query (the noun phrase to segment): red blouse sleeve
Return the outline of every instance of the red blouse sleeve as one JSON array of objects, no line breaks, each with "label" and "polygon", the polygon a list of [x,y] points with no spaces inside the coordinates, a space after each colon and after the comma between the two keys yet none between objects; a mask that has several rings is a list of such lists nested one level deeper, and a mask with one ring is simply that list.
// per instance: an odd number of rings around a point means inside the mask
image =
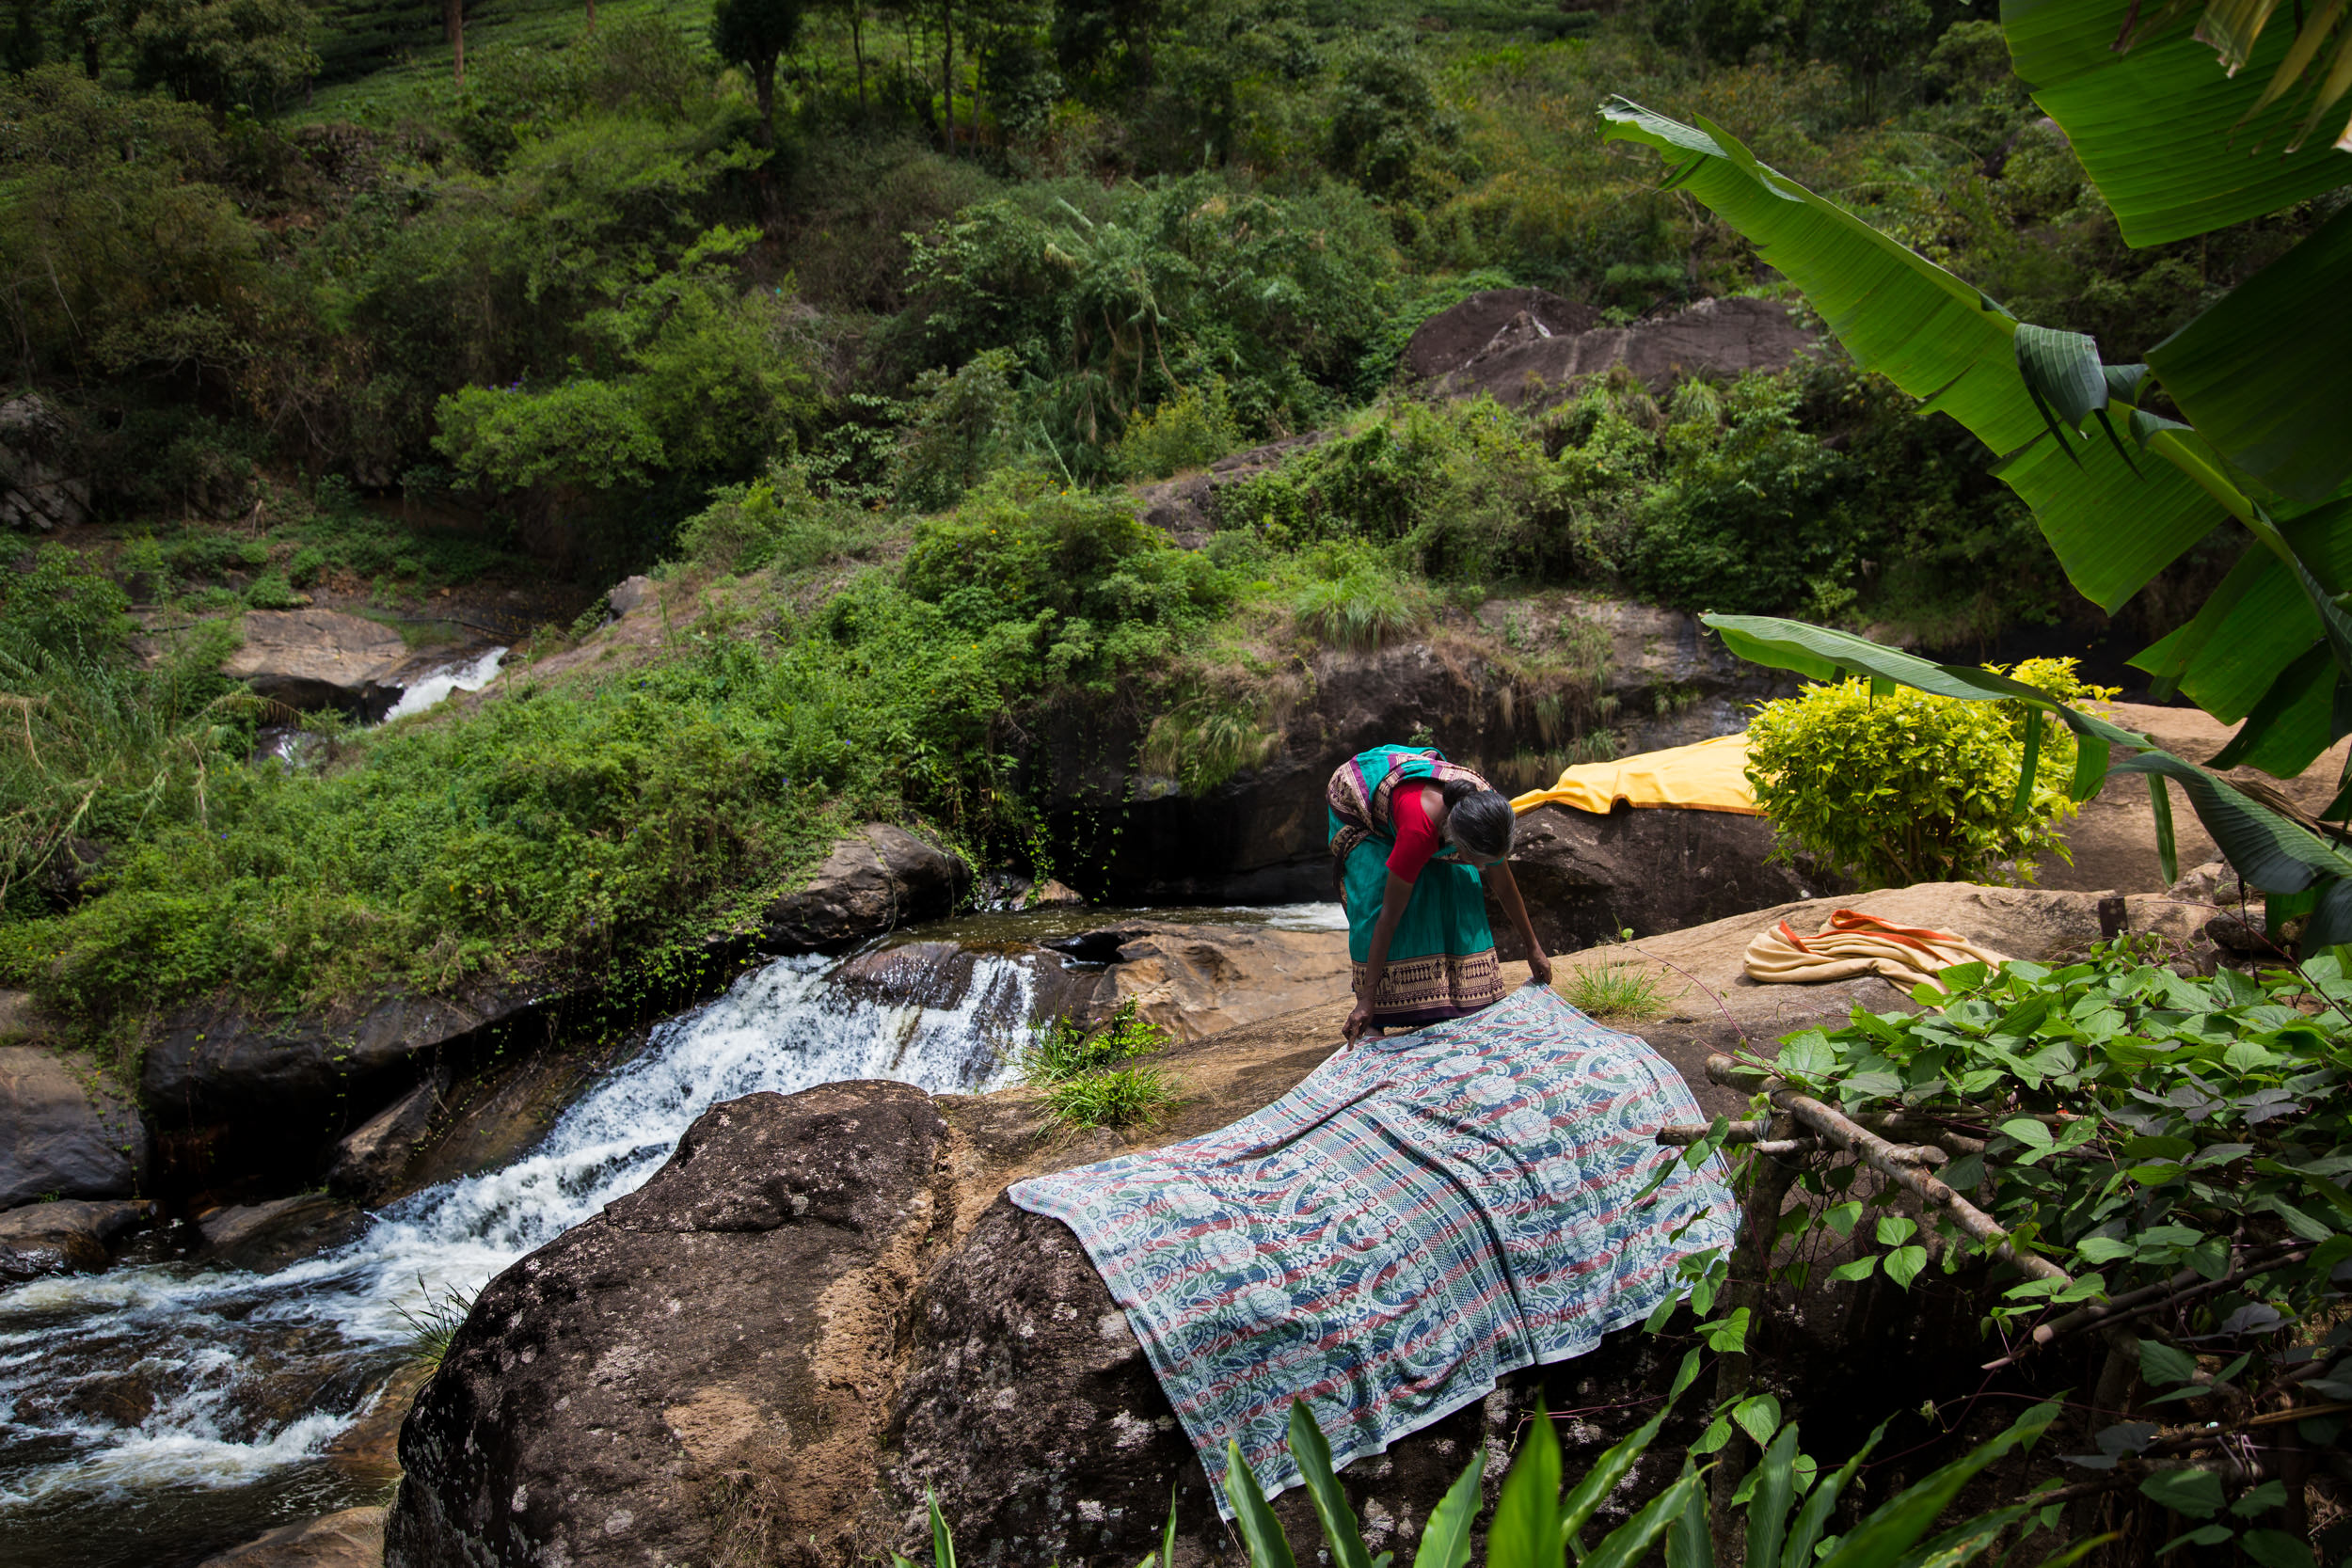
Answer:
[{"label": "red blouse sleeve", "polygon": [[1386,863],[1390,872],[1408,883],[1415,882],[1422,869],[1440,847],[1438,832],[1424,807],[1422,787],[1409,783],[1400,787],[1393,800],[1392,813],[1397,831],[1395,845]]}]

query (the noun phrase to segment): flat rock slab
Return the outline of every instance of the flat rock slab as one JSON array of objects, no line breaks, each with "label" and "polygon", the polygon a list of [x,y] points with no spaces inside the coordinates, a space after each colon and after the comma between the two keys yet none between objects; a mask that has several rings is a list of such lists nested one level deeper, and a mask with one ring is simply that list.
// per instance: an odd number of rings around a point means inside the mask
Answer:
[{"label": "flat rock slab", "polygon": [[1414,331],[1401,357],[1400,370],[1413,380],[1427,380],[1462,369],[1484,355],[1513,343],[1511,334],[1523,316],[1532,334],[1523,329],[1519,337],[1573,338],[1600,325],[1599,309],[1541,289],[1521,288],[1481,292],[1427,319]]},{"label": "flat rock slab", "polygon": [[259,1204],[220,1208],[199,1216],[197,1223],[208,1248],[208,1260],[225,1266],[266,1274],[353,1238],[365,1224],[365,1216],[357,1207],[324,1195],[307,1194]]},{"label": "flat rock slab", "polygon": [[206,1560],[199,1568],[379,1568],[384,1560],[385,1507],[375,1506],[350,1509],[277,1529],[239,1547]]},{"label": "flat rock slab", "polygon": [[104,1198],[127,1196],[137,1191],[148,1168],[151,1150],[150,1133],[134,1107],[109,1088],[93,1070],[38,1046],[0,1046],[0,1208],[9,1208],[47,1196]]},{"label": "flat rock slab", "polygon": [[1699,375],[1733,376],[1752,371],[1779,372],[1818,341],[1781,302],[1752,298],[1702,300],[1676,315],[1622,327],[1597,327],[1576,334],[1518,339],[1477,356],[1436,383],[1440,395],[1459,398],[1485,392],[1509,406],[1540,405],[1558,400],[1579,381],[1623,365],[1654,391],[1663,391],[1678,381]]},{"label": "flat rock slab", "polygon": [[246,681],[258,694],[298,709],[362,705],[383,700],[396,688],[389,676],[409,658],[408,646],[398,631],[362,617],[322,608],[292,610],[251,610],[242,618],[244,643],[222,666],[223,674]]}]

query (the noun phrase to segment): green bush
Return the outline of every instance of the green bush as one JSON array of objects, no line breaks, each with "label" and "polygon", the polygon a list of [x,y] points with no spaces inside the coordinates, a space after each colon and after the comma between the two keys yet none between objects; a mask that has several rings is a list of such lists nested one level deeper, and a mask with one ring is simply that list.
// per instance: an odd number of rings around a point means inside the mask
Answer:
[{"label": "green bush", "polygon": [[1304,560],[1312,577],[1292,598],[1291,610],[1302,632],[1337,647],[1368,649],[1406,635],[1423,624],[1429,612],[1426,593],[1368,546],[1342,542],[1327,545],[1308,553]]},{"label": "green bush", "polygon": [[1241,446],[1242,439],[1222,378],[1212,378],[1204,388],[1190,388],[1130,422],[1112,452],[1109,467],[1120,477],[1130,480],[1160,480],[1184,470],[1201,467]]},{"label": "green bush", "polygon": [[1048,1114],[1068,1129],[1118,1128],[1147,1123],[1173,1101],[1174,1092],[1165,1073],[1157,1068],[1119,1065],[1164,1048],[1169,1042],[1166,1032],[1139,1017],[1135,998],[1121,1002],[1103,1024],[1091,1030],[1068,1014],[1059,1015],[1035,1029],[1017,1061],[1025,1082],[1044,1087]]},{"label": "green bush", "polygon": [[[1899,688],[1874,695],[1871,681],[1860,679],[1807,687],[1798,697],[1759,705],[1749,727],[1749,778],[1776,832],[1774,858],[1790,861],[1801,851],[1870,887],[1931,881],[2027,882],[2044,853],[2071,862],[2058,828],[2076,810],[2068,791],[2074,759],[2072,734],[2044,723],[2032,777],[2020,799],[2026,721],[2017,705],[1963,702]],[[2074,698],[2114,694],[2082,687],[2066,660],[2021,665],[2021,679],[2059,677]]]},{"label": "green bush", "polygon": [[678,543],[689,561],[727,572],[747,573],[766,568],[788,574],[859,550],[881,535],[882,526],[847,503],[813,496],[801,470],[783,467],[752,483],[727,486],[713,493],[708,506],[681,525]]}]

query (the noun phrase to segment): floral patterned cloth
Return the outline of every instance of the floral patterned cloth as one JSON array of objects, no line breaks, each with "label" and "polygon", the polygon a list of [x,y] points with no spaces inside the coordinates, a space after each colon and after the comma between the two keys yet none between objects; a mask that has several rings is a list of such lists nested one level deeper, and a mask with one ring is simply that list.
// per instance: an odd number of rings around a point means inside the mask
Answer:
[{"label": "floral patterned cloth", "polygon": [[1283,1099],[1216,1132],[1155,1151],[1021,1182],[1009,1194],[1018,1206],[1069,1224],[1124,1310],[1224,1506],[1221,1484],[1232,1438],[1269,1496],[1298,1481],[1284,1434],[1293,1396],[1306,1397],[1339,1463],[1385,1450],[1389,1443],[1485,1396],[1508,1370],[1579,1355],[1679,1289],[1676,1265],[1685,1255],[1731,1243],[1738,1215],[1717,1163],[1677,1172],[1645,1201],[1633,1201],[1660,1165],[1683,1152],[1654,1145],[1658,1126],[1702,1119],[1687,1085],[1643,1039],[1600,1027],[1546,988],[1529,985],[1479,1013],[1334,1054]]}]

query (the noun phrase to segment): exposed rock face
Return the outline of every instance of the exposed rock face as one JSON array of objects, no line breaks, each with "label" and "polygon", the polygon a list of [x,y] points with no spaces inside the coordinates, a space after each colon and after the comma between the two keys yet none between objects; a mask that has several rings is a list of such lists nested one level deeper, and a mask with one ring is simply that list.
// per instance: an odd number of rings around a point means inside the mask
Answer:
[{"label": "exposed rock face", "polygon": [[1357,752],[1427,731],[1451,758],[1485,771],[1509,792],[1536,784],[1533,776],[1512,782],[1518,757],[1543,755],[1565,737],[1545,730],[1543,698],[1607,713],[1628,752],[1730,734],[1742,726],[1747,704],[1788,690],[1787,682],[1733,657],[1690,616],[1651,607],[1558,595],[1526,605],[1492,603],[1480,612],[1491,631],[1511,616],[1571,617],[1584,624],[1599,676],[1581,692],[1542,689],[1491,661],[1480,644],[1448,634],[1367,652],[1329,650],[1313,657],[1294,703],[1272,715],[1280,740],[1263,764],[1200,796],[1185,795],[1172,779],[1133,776],[1127,768],[1143,737],[1132,723],[1071,711],[1046,715],[1042,747],[1053,775],[1034,781],[1061,836],[1099,861],[1110,894],[1139,902],[1248,903],[1331,898],[1324,795],[1332,769]]},{"label": "exposed rock face", "polygon": [[67,1199],[15,1208],[0,1213],[0,1284],[14,1283],[46,1274],[102,1271],[109,1262],[111,1243],[153,1217],[154,1205],[144,1201],[91,1201]]},{"label": "exposed rock face", "polygon": [[510,1269],[487,1286],[402,1433],[405,1474],[388,1530],[387,1561],[409,1566],[564,1561],[572,1565],[711,1560],[719,1536],[755,1529],[797,1558],[813,1534],[820,1560],[848,1559],[858,1542],[853,1502],[866,1492],[885,1419],[904,1303],[919,1281],[919,1250],[937,1224],[947,1126],[927,1094],[905,1085],[853,1082],[785,1098],[766,1093],[713,1108],[691,1128],[669,1164],[645,1187]]},{"label": "exposed rock face", "polygon": [[278,1528],[240,1547],[207,1560],[199,1568],[376,1568],[383,1562],[385,1507],[375,1506],[350,1509]]},{"label": "exposed rock face", "polygon": [[151,1150],[150,1134],[135,1110],[108,1089],[93,1071],[78,1070],[65,1059],[38,1046],[0,1046],[0,1208],[11,1208],[52,1195],[76,1198],[122,1198],[138,1191],[147,1173]]},{"label": "exposed rock face", "polygon": [[[1606,816],[1549,804],[1520,816],[1512,871],[1546,951],[1564,954],[1614,940],[1627,928],[1645,938],[1806,897],[1827,890],[1790,867],[1766,862],[1774,836],[1768,818],[1723,813],[1667,808],[1620,809]],[[1502,953],[1522,958],[1517,933],[1490,897],[1488,913]]]},{"label": "exposed rock face", "polygon": [[898,926],[949,914],[970,879],[970,869],[960,859],[895,826],[872,824],[838,844],[806,886],[773,902],[762,919],[767,946],[785,954],[836,950]]},{"label": "exposed rock face", "polygon": [[398,631],[358,616],[321,609],[247,611],[243,619],[244,644],[222,666],[223,674],[246,681],[261,695],[297,709],[339,708],[379,711],[397,699],[399,687],[392,675],[408,659],[408,650]]},{"label": "exposed rock face", "polygon": [[1172,534],[1184,548],[1200,548],[1217,527],[1216,497],[1220,491],[1275,469],[1292,456],[1327,440],[1327,432],[1317,431],[1285,438],[1218,459],[1201,470],[1135,487],[1137,514],[1143,520]]},{"label": "exposed rock face", "polygon": [[326,1177],[332,1192],[364,1205],[375,1203],[400,1182],[430,1125],[438,1101],[437,1085],[429,1080],[413,1089],[341,1141]]},{"label": "exposed rock face", "polygon": [[1424,321],[1408,341],[1399,366],[1404,374],[1415,381],[1434,379],[1463,368],[1483,356],[1514,343],[1557,337],[1573,338],[1598,326],[1601,315],[1597,309],[1540,289],[1510,289],[1479,293]]},{"label": "exposed rock face", "polygon": [[1817,341],[1780,303],[1748,297],[1703,300],[1674,316],[1623,327],[1597,327],[1573,334],[1512,337],[1444,375],[1436,388],[1442,396],[1466,397],[1485,391],[1507,405],[1555,402],[1575,382],[1622,365],[1656,391],[1695,375],[1732,376],[1751,371],[1780,371]]},{"label": "exposed rock face", "polygon": [[74,526],[87,519],[91,489],[87,475],[72,472],[67,426],[47,402],[27,393],[0,402],[0,527],[45,531]]}]

